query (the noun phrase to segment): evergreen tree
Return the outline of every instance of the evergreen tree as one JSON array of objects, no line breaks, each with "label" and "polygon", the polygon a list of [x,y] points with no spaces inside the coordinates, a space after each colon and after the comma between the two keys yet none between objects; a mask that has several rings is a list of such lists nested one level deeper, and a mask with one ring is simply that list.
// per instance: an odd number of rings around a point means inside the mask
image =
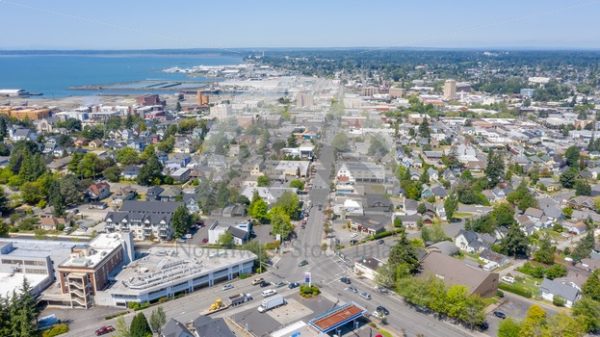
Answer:
[{"label": "evergreen tree", "polygon": [[188,232],[191,227],[193,220],[187,209],[184,205],[180,205],[175,211],[172,218],[172,225],[174,229],[176,238],[180,238]]},{"label": "evergreen tree", "polygon": [[147,337],[152,336],[152,331],[144,314],[140,312],[133,319],[130,326],[130,337]]},{"label": "evergreen tree", "polygon": [[444,207],[446,215],[446,216],[449,221],[453,219],[454,214],[458,208],[458,199],[455,193],[451,193],[444,201]]},{"label": "evergreen tree", "polygon": [[521,230],[518,225],[514,224],[510,226],[506,236],[502,240],[500,244],[501,249],[504,254],[511,256],[524,258],[528,256],[529,252],[529,243],[527,238]]},{"label": "evergreen tree", "polygon": [[4,140],[8,133],[8,130],[6,120],[4,117],[0,117],[0,142]]},{"label": "evergreen tree", "polygon": [[487,164],[485,172],[487,178],[487,182],[488,188],[493,188],[499,183],[501,178],[505,175],[504,171],[505,169],[504,162],[501,154],[495,152],[491,150],[488,156]]},{"label": "evergreen tree", "polygon": [[413,274],[419,271],[420,265],[419,259],[418,259],[415,248],[410,244],[406,235],[405,231],[400,231],[400,238],[396,244],[392,248],[389,255],[388,262],[389,263],[394,266],[405,265],[412,274]]},{"label": "evergreen tree", "polygon": [[580,155],[580,151],[578,147],[576,146],[572,146],[568,148],[567,149],[564,155],[567,166],[572,167],[577,167],[579,161]]},{"label": "evergreen tree", "polygon": [[554,264],[554,256],[556,251],[556,247],[552,245],[552,244],[548,235],[545,235],[539,242],[539,246],[537,251],[533,254],[534,260],[542,263],[550,265],[550,264]]},{"label": "evergreen tree", "polygon": [[138,184],[146,186],[155,185],[160,184],[163,178],[162,171],[162,166],[155,154],[148,157],[148,159],[142,167],[139,172],[136,180]]},{"label": "evergreen tree", "polygon": [[64,213],[65,207],[65,201],[63,196],[60,190],[60,184],[57,180],[53,180],[50,185],[48,189],[48,199],[49,203],[53,208],[53,214],[56,216],[60,216]]},{"label": "evergreen tree", "polygon": [[162,307],[158,307],[158,308],[152,311],[150,319],[150,325],[153,331],[157,333],[160,333],[162,327],[166,322],[166,315]]},{"label": "evergreen tree", "polygon": [[596,269],[588,278],[584,284],[582,289],[583,295],[592,299],[596,301],[600,302],[600,269]]}]

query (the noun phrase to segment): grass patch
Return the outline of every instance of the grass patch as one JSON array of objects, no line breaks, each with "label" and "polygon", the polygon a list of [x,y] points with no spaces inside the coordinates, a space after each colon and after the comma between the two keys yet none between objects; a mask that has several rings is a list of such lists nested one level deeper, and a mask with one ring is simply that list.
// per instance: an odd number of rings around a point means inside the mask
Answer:
[{"label": "grass patch", "polygon": [[385,330],[381,329],[378,331],[382,336],[387,337],[394,337],[391,333]]},{"label": "grass patch", "polygon": [[55,325],[49,329],[43,331],[42,333],[42,337],[52,337],[67,333],[69,330],[69,326],[65,323],[60,323]]},{"label": "grass patch", "polygon": [[109,320],[115,318],[125,315],[129,313],[128,311],[123,311],[119,312],[105,316],[104,318],[105,320]]}]

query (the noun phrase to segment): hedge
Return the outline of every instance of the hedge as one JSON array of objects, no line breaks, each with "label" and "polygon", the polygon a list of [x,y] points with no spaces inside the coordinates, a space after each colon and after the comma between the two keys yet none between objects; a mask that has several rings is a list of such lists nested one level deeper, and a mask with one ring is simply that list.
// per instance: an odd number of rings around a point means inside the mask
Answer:
[{"label": "hedge", "polygon": [[500,283],[499,286],[500,289],[506,291],[522,296],[527,298],[531,298],[533,296],[530,290],[529,290],[518,285],[513,285],[505,283]]},{"label": "hedge", "polygon": [[105,320],[109,320],[117,317],[125,315],[129,313],[128,311],[123,311],[119,312],[105,316],[104,318]]},{"label": "hedge", "polygon": [[69,330],[69,326],[65,323],[55,324],[52,328],[43,331],[42,336],[43,337],[52,337],[60,335],[68,332]]}]

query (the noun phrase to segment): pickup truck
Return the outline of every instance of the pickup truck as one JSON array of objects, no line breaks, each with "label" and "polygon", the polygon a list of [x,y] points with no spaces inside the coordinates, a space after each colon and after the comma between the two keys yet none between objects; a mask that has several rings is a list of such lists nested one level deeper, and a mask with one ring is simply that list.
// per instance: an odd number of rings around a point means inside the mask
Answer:
[{"label": "pickup truck", "polygon": [[260,284],[265,280],[262,278],[257,278],[252,281],[252,285],[256,285]]}]

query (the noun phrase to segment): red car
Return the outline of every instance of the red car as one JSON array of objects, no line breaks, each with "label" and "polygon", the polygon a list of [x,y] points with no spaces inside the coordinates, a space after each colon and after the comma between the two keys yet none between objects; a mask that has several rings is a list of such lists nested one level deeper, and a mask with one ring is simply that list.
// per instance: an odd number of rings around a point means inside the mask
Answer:
[{"label": "red car", "polygon": [[116,329],[112,326],[103,326],[95,331],[96,336],[100,336],[114,331]]}]

